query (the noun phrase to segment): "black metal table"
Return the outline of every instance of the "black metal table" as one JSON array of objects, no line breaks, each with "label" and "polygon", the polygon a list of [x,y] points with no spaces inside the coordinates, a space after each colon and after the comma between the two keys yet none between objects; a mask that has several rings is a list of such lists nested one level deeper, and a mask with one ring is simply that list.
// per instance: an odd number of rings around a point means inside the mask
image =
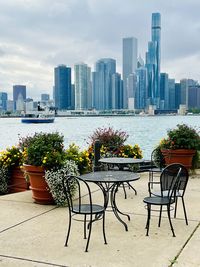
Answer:
[{"label": "black metal table", "polygon": [[144,162],[144,159],[125,158],[121,157],[110,157],[106,158],[102,158],[98,161],[101,163],[104,163],[108,165],[108,166],[112,165],[116,165],[119,169],[119,170],[123,170],[127,165],[138,164]]},{"label": "black metal table", "polygon": [[122,220],[119,214],[126,216],[130,222],[130,217],[129,215],[124,213],[119,210],[116,204],[116,194],[120,185],[125,182],[129,182],[138,180],[141,176],[137,173],[124,171],[99,171],[97,172],[92,172],[87,174],[81,175],[82,179],[88,182],[93,182],[97,184],[101,189],[102,190],[104,195],[106,208],[107,208],[109,200],[110,198],[110,203],[113,211],[116,217],[124,226],[126,231],[128,231],[128,227],[126,223]]},{"label": "black metal table", "polygon": [[[138,164],[144,162],[144,159],[125,158],[121,157],[109,157],[107,158],[102,158],[98,161],[101,163],[107,164],[108,168],[108,169],[112,169],[115,166],[117,166],[119,170],[124,170],[124,167],[128,167],[126,166],[131,165]],[[132,189],[135,193],[137,196],[137,192],[136,190],[129,182],[125,182],[128,186],[129,188],[133,188]],[[126,200],[127,196],[124,183],[122,183],[123,188],[124,190],[125,198]]]}]

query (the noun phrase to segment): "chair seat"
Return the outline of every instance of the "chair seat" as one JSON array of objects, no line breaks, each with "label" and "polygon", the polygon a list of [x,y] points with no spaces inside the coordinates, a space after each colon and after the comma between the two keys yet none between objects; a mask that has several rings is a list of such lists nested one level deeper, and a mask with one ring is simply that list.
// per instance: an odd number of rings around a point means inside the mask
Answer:
[{"label": "chair seat", "polygon": [[73,208],[73,212],[75,213],[84,214],[92,214],[90,213],[96,214],[104,212],[105,208],[103,206],[95,204],[92,205],[92,211],[91,213],[91,208],[90,204],[82,204],[81,206],[77,205],[76,204]]},{"label": "chair seat", "polygon": [[165,205],[172,204],[176,201],[172,198],[171,200],[167,197],[151,196],[153,197],[148,197],[144,198],[143,202],[148,204],[157,205]]}]

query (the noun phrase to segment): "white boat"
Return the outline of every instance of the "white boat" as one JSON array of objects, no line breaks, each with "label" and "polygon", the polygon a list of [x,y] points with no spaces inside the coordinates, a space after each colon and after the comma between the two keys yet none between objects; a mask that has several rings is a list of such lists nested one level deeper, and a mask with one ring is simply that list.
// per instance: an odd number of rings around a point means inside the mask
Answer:
[{"label": "white boat", "polygon": [[52,110],[46,107],[44,108],[39,108],[38,111],[32,111],[28,113],[24,113],[22,116],[21,121],[23,123],[53,123],[55,119],[55,110],[52,109]]}]

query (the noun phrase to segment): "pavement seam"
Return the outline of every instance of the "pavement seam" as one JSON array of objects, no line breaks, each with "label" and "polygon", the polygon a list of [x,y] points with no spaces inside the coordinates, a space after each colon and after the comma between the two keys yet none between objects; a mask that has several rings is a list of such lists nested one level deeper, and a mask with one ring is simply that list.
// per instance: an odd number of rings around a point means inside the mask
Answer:
[{"label": "pavement seam", "polygon": [[55,207],[49,210],[34,216],[18,223],[2,230],[1,229],[0,234],[15,227],[20,225],[26,222],[38,217],[47,213],[53,210],[58,208],[59,207]]},{"label": "pavement seam", "polygon": [[0,255],[0,257],[12,259],[17,260],[19,260],[31,262],[38,263],[50,266],[63,267],[70,267],[66,265],[63,265],[51,263],[46,262],[42,261],[34,260],[25,258],[12,256],[4,255]]},{"label": "pavement seam", "polygon": [[176,265],[177,261],[177,260],[180,255],[184,249],[191,239],[197,230],[200,226],[200,221],[195,228],[186,241],[178,253],[171,262],[171,264],[167,267],[173,267],[175,263]]}]

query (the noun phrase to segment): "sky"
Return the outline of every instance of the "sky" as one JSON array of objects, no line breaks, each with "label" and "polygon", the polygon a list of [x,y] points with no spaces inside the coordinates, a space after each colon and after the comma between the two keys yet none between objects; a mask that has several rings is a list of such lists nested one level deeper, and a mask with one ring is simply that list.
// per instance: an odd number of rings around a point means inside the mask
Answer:
[{"label": "sky", "polygon": [[82,62],[88,64],[94,71],[94,65],[97,60],[108,57],[116,59],[117,65],[117,71],[121,73],[122,53],[122,37],[136,37],[138,41],[138,53],[144,59],[148,44],[151,39],[151,14],[155,12],[161,13],[161,72],[166,72],[177,81],[183,78],[189,78],[200,81],[200,18],[199,14],[200,6],[199,0],[116,0],[0,0],[0,92],[7,92],[10,99],[12,99],[12,90],[14,84],[23,84],[27,86],[27,97],[32,97],[39,100],[41,93],[48,93],[52,96],[54,81],[54,68],[61,63],[73,68],[75,63]]}]

